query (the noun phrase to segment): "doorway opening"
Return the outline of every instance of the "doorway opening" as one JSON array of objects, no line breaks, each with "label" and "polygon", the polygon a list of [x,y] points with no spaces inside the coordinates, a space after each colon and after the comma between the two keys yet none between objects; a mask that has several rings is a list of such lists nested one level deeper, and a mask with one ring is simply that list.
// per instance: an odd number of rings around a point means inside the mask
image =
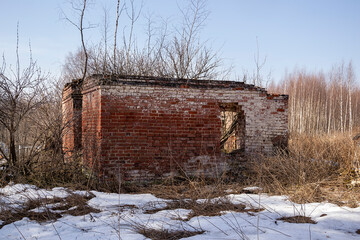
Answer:
[{"label": "doorway opening", "polygon": [[245,116],[244,112],[241,107],[238,103],[220,103],[221,117],[221,137],[220,144],[222,151],[227,152],[225,153],[230,153],[234,151],[241,151],[245,150]]}]

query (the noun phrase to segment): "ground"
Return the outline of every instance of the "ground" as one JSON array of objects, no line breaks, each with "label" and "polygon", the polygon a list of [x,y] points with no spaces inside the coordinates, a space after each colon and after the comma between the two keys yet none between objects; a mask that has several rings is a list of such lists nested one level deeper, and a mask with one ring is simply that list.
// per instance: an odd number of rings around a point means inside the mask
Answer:
[{"label": "ground", "polygon": [[292,203],[287,196],[269,196],[265,194],[251,193],[255,189],[247,189],[248,194],[228,194],[219,198],[190,200],[186,199],[176,201],[158,198],[151,194],[124,194],[106,193],[94,191],[75,191],[64,188],[54,188],[50,190],[40,189],[32,185],[17,184],[0,188],[0,239],[35,239],[44,240],[59,239],[63,240],[72,239],[82,239],[86,240],[101,239],[124,239],[128,240],[157,239],[272,239],[280,240],[285,239],[360,239],[360,207],[355,208],[343,207],[326,202],[303,204]]}]

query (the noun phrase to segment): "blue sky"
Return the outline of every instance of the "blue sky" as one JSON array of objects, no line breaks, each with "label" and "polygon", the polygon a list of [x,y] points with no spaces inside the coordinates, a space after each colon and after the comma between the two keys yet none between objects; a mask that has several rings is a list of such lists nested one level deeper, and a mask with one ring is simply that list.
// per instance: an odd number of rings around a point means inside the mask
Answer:
[{"label": "blue sky", "polygon": [[[242,76],[243,72],[251,73],[255,69],[254,56],[257,52],[256,39],[258,39],[261,58],[268,58],[262,73],[266,76],[271,70],[271,76],[276,80],[280,80],[286,71],[290,72],[296,68],[300,69],[304,68],[310,71],[322,70],[327,71],[335,64],[352,61],[358,78],[360,77],[360,1],[355,0],[224,0],[208,0],[208,8],[210,15],[200,37],[213,47],[224,59],[225,65],[234,64],[234,70],[232,76]],[[69,7],[64,0],[0,0],[0,53],[5,55],[8,64],[13,63],[16,45],[16,24],[20,23],[20,53],[27,58],[29,52],[28,47],[30,40],[33,56],[44,71],[49,71],[54,75],[58,75],[66,55],[80,46],[80,37],[75,28],[60,17],[61,9],[69,13]],[[143,0],[142,13],[167,19],[170,25],[176,25],[180,15],[177,6],[183,6],[185,1],[175,0]],[[115,0],[98,0],[93,3],[87,16],[92,23],[98,23],[98,27],[86,32],[86,39],[88,43],[96,43],[101,36],[103,7],[108,8],[110,17],[115,14]],[[140,19],[135,29],[140,33],[144,31],[145,25]],[[141,33],[137,36],[141,40]]]}]

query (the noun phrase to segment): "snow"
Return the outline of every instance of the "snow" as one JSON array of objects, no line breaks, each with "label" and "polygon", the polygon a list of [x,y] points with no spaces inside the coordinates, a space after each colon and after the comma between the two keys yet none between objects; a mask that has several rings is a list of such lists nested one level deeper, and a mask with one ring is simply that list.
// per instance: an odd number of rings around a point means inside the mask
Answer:
[{"label": "snow", "polygon": [[253,187],[249,187],[243,188],[243,190],[248,191],[261,191],[262,189],[256,186],[251,186]]},{"label": "snow", "polygon": [[[97,213],[92,213],[81,216],[72,216],[65,213],[57,220],[38,223],[26,217],[13,223],[5,225],[0,229],[0,239],[36,239],[43,240],[60,239],[64,240],[71,239],[88,240],[103,239],[108,240],[113,239],[142,240],[147,238],[135,231],[136,226],[159,229],[199,231],[205,232],[185,239],[207,240],[212,239],[274,239],[278,240],[289,239],[323,239],[346,240],[360,239],[360,235],[356,233],[360,226],[360,207],[356,208],[342,207],[327,202],[303,204],[297,204],[290,201],[287,196],[269,196],[265,194],[228,194],[227,198],[232,202],[245,204],[247,209],[260,208],[265,210],[258,212],[236,212],[226,211],[220,216],[203,216],[193,217],[189,221],[185,220],[192,210],[185,209],[163,210],[147,215],[144,210],[163,208],[168,200],[161,199],[149,194],[120,194],[91,191],[94,197],[88,201],[88,205],[101,211]],[[39,198],[64,198],[73,193],[84,195],[90,194],[84,191],[74,191],[64,188],[54,188],[50,190],[40,189],[33,185],[18,184],[0,188],[0,211],[21,208],[27,200]],[[307,224],[289,223],[277,219],[281,217],[290,217],[295,215],[307,216],[318,223],[314,224]],[[40,212],[44,209],[40,207],[30,211]],[[0,225],[5,221],[0,217]],[[51,208],[51,203],[45,208]],[[204,202],[200,198],[198,202]]]},{"label": "snow", "polygon": [[121,194],[109,193],[105,194],[100,192],[95,191],[91,191],[96,197],[92,199],[88,202],[89,205],[95,208],[102,210],[117,210],[119,206],[129,205],[133,205],[137,207],[144,207],[150,203],[156,203],[156,205],[165,201],[154,196],[150,194],[135,194],[137,195],[129,194]]}]

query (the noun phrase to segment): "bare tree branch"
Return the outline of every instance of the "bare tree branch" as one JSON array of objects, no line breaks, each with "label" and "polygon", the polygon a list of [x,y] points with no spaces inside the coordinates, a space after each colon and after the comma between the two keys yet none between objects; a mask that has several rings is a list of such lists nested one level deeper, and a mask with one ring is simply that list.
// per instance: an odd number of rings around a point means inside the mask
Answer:
[{"label": "bare tree branch", "polygon": [[[15,70],[6,67],[5,57],[3,55],[3,62],[0,71],[0,125],[7,131],[9,150],[9,155],[7,158],[11,166],[15,166],[18,160],[17,153],[18,146],[16,140],[16,135],[21,125],[30,113],[44,103],[45,97],[41,93],[45,88],[44,82],[48,76],[43,75],[40,69],[32,59],[32,54],[30,49],[29,65],[21,70],[19,51],[19,30],[17,30],[16,62]],[[2,148],[1,153],[3,154],[6,152]]]},{"label": "bare tree branch", "polygon": [[[127,6],[119,0],[117,0],[113,52],[113,57],[109,58],[107,52],[107,40],[92,47],[87,48],[85,53],[84,48],[75,53],[69,54],[63,68],[64,76],[78,76],[81,69],[85,69],[85,62],[79,60],[88,58],[87,74],[104,74],[109,70],[112,74],[135,75],[151,75],[157,77],[166,77],[192,79],[213,79],[221,77],[228,73],[229,70],[221,70],[222,60],[214,50],[209,46],[207,41],[201,41],[200,36],[201,31],[209,14],[206,8],[206,0],[188,0],[189,6],[183,9],[179,7],[183,19],[180,27],[175,27],[170,31],[166,20],[161,22],[158,27],[154,26],[155,22],[148,16],[146,34],[147,38],[143,47],[138,47],[134,30],[137,22],[141,15],[142,5],[136,8],[135,0],[130,0]],[[125,11],[129,25],[123,25],[122,47],[118,45],[117,39],[119,24],[119,18],[123,11]],[[103,33],[107,36],[107,32]]]}]

